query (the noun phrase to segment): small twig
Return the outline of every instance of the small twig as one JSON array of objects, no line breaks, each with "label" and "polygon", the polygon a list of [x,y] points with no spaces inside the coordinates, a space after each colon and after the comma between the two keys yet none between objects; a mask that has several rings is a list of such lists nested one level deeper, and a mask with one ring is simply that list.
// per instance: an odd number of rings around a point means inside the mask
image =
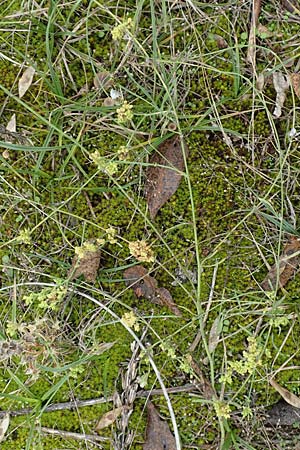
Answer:
[{"label": "small twig", "polygon": [[49,434],[60,437],[78,440],[82,440],[96,442],[105,442],[110,440],[109,438],[103,437],[101,436],[82,433],[78,433],[61,430],[54,429],[46,427],[41,427],[40,429],[42,433]]},{"label": "small twig", "polygon": [[[53,404],[48,406],[43,409],[43,412],[51,412],[63,410],[70,410],[76,408],[90,406],[112,402],[114,397],[112,396],[106,398],[102,397],[93,399],[85,400],[78,400]],[[8,410],[0,411],[0,419],[4,417],[8,412],[11,417],[15,417],[19,416],[28,415],[36,411],[32,408],[20,408],[22,409],[10,411]],[[187,384],[182,386],[174,387],[167,388],[167,392],[171,394],[174,393],[189,392],[195,390],[195,384]],[[137,393],[137,398],[143,398],[154,395],[163,395],[163,389],[153,389],[151,390],[142,390]]]}]

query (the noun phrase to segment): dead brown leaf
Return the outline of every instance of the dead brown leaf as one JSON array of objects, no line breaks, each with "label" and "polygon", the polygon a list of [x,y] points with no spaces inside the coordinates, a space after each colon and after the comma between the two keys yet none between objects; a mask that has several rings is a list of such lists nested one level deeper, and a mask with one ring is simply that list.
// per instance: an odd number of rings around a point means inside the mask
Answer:
[{"label": "dead brown leaf", "polygon": [[[154,219],[159,210],[170,198],[176,191],[180,183],[183,171],[185,167],[180,136],[175,136],[162,143],[157,149],[154,155],[150,160],[151,166],[148,167],[146,174],[145,191],[145,195],[149,209],[151,219]],[[185,143],[184,148],[185,156],[188,157],[188,149]],[[158,165],[163,166],[165,167],[158,167]]]},{"label": "dead brown leaf", "polygon": [[102,430],[102,429],[112,425],[121,414],[124,409],[126,409],[126,406],[120,406],[104,414],[96,425],[95,430],[96,431]]},{"label": "dead brown leaf", "polygon": [[294,407],[299,408],[300,408],[300,398],[295,395],[289,391],[285,388],[279,385],[274,379],[270,379],[269,382],[274,389],[278,392],[287,403]]},{"label": "dead brown leaf", "polygon": [[32,83],[35,72],[35,70],[34,68],[30,66],[25,70],[23,74],[19,80],[18,85],[19,98],[22,98],[30,87]]},{"label": "dead brown leaf", "polygon": [[153,404],[148,400],[147,407],[148,414],[147,421],[146,436],[146,440],[143,446],[143,450],[176,450],[176,442],[174,437],[170,430],[169,426],[166,422],[161,420],[157,411]]},{"label": "dead brown leaf", "polygon": [[143,297],[149,300],[154,303],[159,305],[168,307],[176,316],[181,316],[181,313],[174,302],[170,293],[167,289],[158,287],[158,284],[156,279],[148,274],[148,272],[142,265],[137,265],[129,268],[124,271],[124,276],[126,285],[132,287],[135,293],[138,298]]},{"label": "dead brown leaf", "polygon": [[294,73],[290,75],[291,81],[295,94],[300,100],[300,73]]},{"label": "dead brown leaf", "polygon": [[283,288],[287,283],[294,275],[300,263],[300,255],[295,254],[300,251],[300,239],[294,236],[291,236],[288,243],[284,246],[283,252],[279,259],[278,263],[272,266],[269,272],[261,284],[261,288],[266,292],[271,291],[275,291],[279,287]]},{"label": "dead brown leaf", "polygon": [[95,250],[85,250],[83,255],[80,257],[76,254],[73,259],[71,268],[68,275],[70,278],[70,280],[77,278],[82,275],[83,275],[86,281],[91,282],[95,282],[96,277],[100,262],[101,253],[99,249],[95,247]]}]

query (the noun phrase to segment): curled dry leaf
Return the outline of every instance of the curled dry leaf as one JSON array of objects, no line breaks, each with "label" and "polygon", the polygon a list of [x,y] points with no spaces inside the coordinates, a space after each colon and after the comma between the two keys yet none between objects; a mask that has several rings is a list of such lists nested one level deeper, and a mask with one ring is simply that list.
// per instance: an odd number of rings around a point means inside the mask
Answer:
[{"label": "curled dry leaf", "polygon": [[286,285],[288,281],[292,278],[296,271],[300,263],[300,255],[296,254],[300,251],[300,239],[294,236],[291,236],[288,243],[284,246],[283,252],[279,259],[278,264],[273,265],[265,278],[261,284],[261,288],[265,291],[275,291],[278,286],[282,288]]},{"label": "curled dry leaf", "polygon": [[279,385],[274,379],[270,379],[269,382],[274,389],[278,392],[287,403],[296,408],[300,408],[300,398],[295,395],[289,391],[285,388]]},{"label": "curled dry leaf", "polygon": [[[185,166],[184,161],[184,157],[182,149],[181,141],[179,136],[175,136],[162,143],[157,149],[154,155],[150,160],[151,166],[148,167],[146,174],[145,191],[145,195],[149,209],[151,219],[154,219],[159,210],[170,198],[176,191],[180,183]],[[186,158],[188,155],[188,149],[185,143],[182,143]],[[158,167],[158,165],[163,166],[165,167]]]},{"label": "curled dry leaf", "polygon": [[85,250],[84,255],[80,257],[76,254],[73,259],[71,268],[68,275],[70,278],[70,280],[77,278],[82,275],[83,275],[86,281],[91,282],[95,282],[96,277],[100,262],[101,253],[99,249],[95,247],[95,250]]},{"label": "curled dry leaf", "polygon": [[111,425],[112,425],[121,414],[126,407],[127,406],[120,406],[104,414],[101,418],[97,424],[94,431],[98,431]]},{"label": "curled dry leaf", "polygon": [[290,85],[289,80],[282,72],[274,72],[273,75],[273,82],[276,93],[276,104],[275,109],[273,113],[274,117],[278,118],[281,116],[282,112],[282,108],[284,104],[286,96],[286,92]]},{"label": "curled dry leaf", "polygon": [[2,442],[4,438],[8,428],[10,421],[10,417],[8,413],[1,419],[0,424],[0,442]]},{"label": "curled dry leaf", "polygon": [[148,274],[148,272],[142,265],[136,265],[138,266],[131,267],[125,270],[124,275],[126,285],[131,287],[134,291],[136,296],[139,298],[143,297],[147,299],[156,304],[168,307],[176,316],[181,316],[181,313],[174,302],[170,293],[167,289],[158,287],[158,284],[156,279]]},{"label": "curled dry leaf", "polygon": [[143,450],[176,450],[176,444],[175,439],[167,423],[161,420],[157,411],[153,404],[148,400],[147,407],[147,413],[148,411],[146,434],[146,440],[143,446]]},{"label": "curled dry leaf", "polygon": [[300,100],[300,73],[294,73],[290,75],[291,81],[295,94]]},{"label": "curled dry leaf", "polygon": [[32,83],[35,72],[35,69],[32,67],[28,67],[24,72],[20,79],[19,80],[18,84],[19,98],[22,98],[30,87]]}]

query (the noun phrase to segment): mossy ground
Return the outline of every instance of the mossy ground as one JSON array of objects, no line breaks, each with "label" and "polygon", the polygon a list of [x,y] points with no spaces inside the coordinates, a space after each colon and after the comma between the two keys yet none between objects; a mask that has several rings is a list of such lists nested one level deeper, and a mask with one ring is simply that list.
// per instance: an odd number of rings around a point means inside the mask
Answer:
[{"label": "mossy ground", "polygon": [[[16,142],[3,148],[0,164],[2,288],[0,292],[1,308],[1,335],[3,340],[14,339],[27,347],[27,355],[4,357],[1,372],[2,410],[36,405],[34,416],[12,418],[8,435],[1,445],[3,449],[93,448],[93,444],[42,435],[39,426],[81,433],[93,433],[97,419],[111,408],[111,403],[69,411],[40,413],[45,403],[110,396],[120,386],[119,369],[131,356],[130,345],[133,339],[120,322],[91,301],[69,290],[54,310],[39,308],[39,301],[27,306],[23,296],[43,290],[43,283],[62,283],[67,279],[75,248],[90,238],[106,238],[106,230],[112,225],[117,231],[117,243],[106,242],[102,249],[101,266],[94,286],[77,279],[77,289],[95,298],[120,317],[131,308],[139,318],[140,332],[150,324],[145,337],[166,387],[178,386],[190,381],[190,376],[180,368],[206,314],[202,338],[193,355],[223,401],[229,404],[232,411],[230,420],[218,419],[212,404],[207,404],[201,395],[178,394],[171,396],[183,448],[221,448],[225,433],[224,448],[243,448],[243,439],[252,448],[265,448],[255,428],[243,414],[248,406],[252,414],[279,398],[268,384],[268,377],[277,371],[276,380],[298,395],[299,383],[295,371],[284,366],[299,366],[299,282],[296,278],[274,298],[269,298],[259,287],[267,272],[266,262],[272,265],[278,256],[286,236],[280,228],[280,217],[291,223],[299,216],[298,141],[287,138],[289,131],[298,124],[300,102],[289,92],[281,119],[273,119],[275,94],[268,71],[297,71],[297,46],[283,44],[296,38],[297,27],[286,11],[273,1],[264,6],[260,20],[273,35],[257,35],[257,70],[269,80],[261,94],[255,89],[253,74],[246,62],[249,9],[235,1],[220,5],[205,1],[194,10],[188,2],[174,9],[163,2],[81,2],[41,4],[38,13],[33,4],[15,1],[0,7],[6,29],[2,34],[0,51],[12,60],[0,59],[1,85],[1,123],[6,126],[12,114],[16,114],[18,132],[23,132],[32,143],[25,149]],[[144,170],[149,156],[175,121],[190,149],[186,175],[176,193],[159,212],[154,222],[150,222],[143,193]],[[157,261],[148,265],[159,284],[169,289],[183,316],[174,318],[167,309],[136,298],[123,281],[123,269],[134,262],[127,243],[143,239],[152,244]],[[112,74],[113,85],[133,106],[134,117],[130,124],[117,123],[117,106],[104,106],[111,87],[93,87],[94,74],[106,71]],[[261,362],[251,374],[234,376],[233,383],[222,387],[220,381],[230,361],[242,361],[249,336],[256,336]],[[130,428],[136,432],[133,448],[142,449],[145,425],[144,400],[138,399],[130,420]],[[20,102],[16,91],[23,64],[34,64],[36,72],[33,84]],[[133,39],[112,42],[111,29],[130,16],[134,21]],[[98,170],[89,155],[97,150],[108,161],[117,162],[117,171],[111,176]],[[208,363],[206,351],[211,327],[218,316],[223,324],[218,343]],[[178,269],[200,273],[198,286],[187,280],[172,287]],[[160,386],[147,360],[142,359],[139,375],[149,374],[147,388]],[[273,222],[264,220],[265,202],[270,202],[277,215]],[[164,397],[155,397],[154,402],[165,416],[169,416]],[[16,240],[21,230],[30,230],[30,243]],[[119,160],[118,151],[124,145],[130,149],[127,159]],[[101,344],[111,342],[115,344],[101,354]],[[114,426],[101,433],[108,439],[114,431]],[[19,326],[8,334],[10,324]],[[112,448],[109,440],[102,448]]]}]

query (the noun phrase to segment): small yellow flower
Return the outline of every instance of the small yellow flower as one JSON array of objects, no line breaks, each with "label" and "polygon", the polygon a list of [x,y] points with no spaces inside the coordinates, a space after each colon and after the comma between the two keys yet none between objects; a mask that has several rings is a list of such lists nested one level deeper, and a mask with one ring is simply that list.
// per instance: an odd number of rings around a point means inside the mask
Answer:
[{"label": "small yellow flower", "polygon": [[143,262],[153,262],[155,259],[154,253],[152,250],[144,240],[139,241],[129,242],[129,250],[131,255],[135,257],[138,261]]},{"label": "small yellow flower", "polygon": [[139,331],[140,328],[138,322],[137,324],[138,319],[135,315],[133,311],[129,311],[131,312],[123,313],[125,314],[121,317],[121,321],[122,323],[130,328],[132,328],[136,331]]},{"label": "small yellow flower", "polygon": [[125,100],[121,106],[116,110],[117,112],[117,121],[119,124],[123,124],[129,121],[133,118],[133,114],[132,110],[133,106],[131,105]]},{"label": "small yellow flower", "polygon": [[132,18],[129,17],[121,23],[120,24],[116,26],[111,30],[112,38],[115,41],[120,41],[123,39],[129,39],[129,33],[132,32],[133,28],[133,22]]}]

